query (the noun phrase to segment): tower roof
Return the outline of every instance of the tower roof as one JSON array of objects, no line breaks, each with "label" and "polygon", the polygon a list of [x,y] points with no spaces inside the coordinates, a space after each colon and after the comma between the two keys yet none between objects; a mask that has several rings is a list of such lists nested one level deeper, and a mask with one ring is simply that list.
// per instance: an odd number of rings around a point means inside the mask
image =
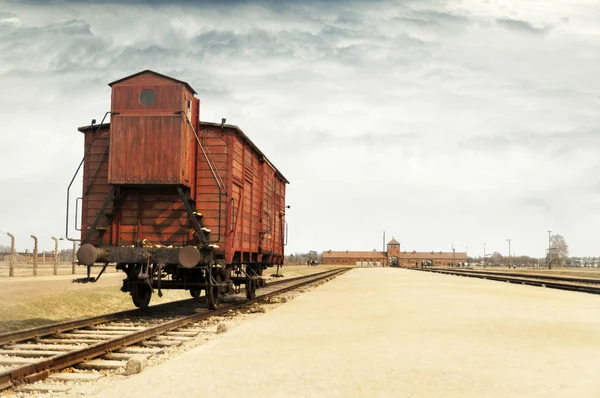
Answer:
[{"label": "tower roof", "polygon": [[392,239],[391,241],[386,244],[388,245],[400,245],[400,243],[393,238]]}]

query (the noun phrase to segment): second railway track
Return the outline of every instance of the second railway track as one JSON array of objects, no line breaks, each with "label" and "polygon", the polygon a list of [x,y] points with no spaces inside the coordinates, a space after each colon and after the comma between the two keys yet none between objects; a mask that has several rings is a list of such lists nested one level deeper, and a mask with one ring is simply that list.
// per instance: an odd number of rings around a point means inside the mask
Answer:
[{"label": "second railway track", "polygon": [[593,294],[600,294],[600,279],[564,277],[551,275],[529,274],[524,274],[505,272],[496,272],[473,270],[441,269],[417,269],[423,271],[459,276],[477,278],[533,286],[550,288],[578,292]]},{"label": "second railway track", "polygon": [[[88,364],[102,367],[100,362],[93,363],[92,359],[103,357],[107,367],[125,365],[127,359],[139,354],[151,354],[161,347],[179,344],[183,341],[192,339],[200,333],[193,325],[211,317],[220,315],[304,286],[323,281],[346,272],[349,268],[345,268],[274,282],[267,285],[255,299],[250,300],[232,295],[232,302],[222,305],[219,309],[211,311],[200,305],[200,301],[188,300],[151,307],[148,311],[137,310],[121,312],[13,332],[0,334],[0,391],[19,385],[45,379],[52,373],[79,364]],[[142,343],[144,347],[130,347]]]}]

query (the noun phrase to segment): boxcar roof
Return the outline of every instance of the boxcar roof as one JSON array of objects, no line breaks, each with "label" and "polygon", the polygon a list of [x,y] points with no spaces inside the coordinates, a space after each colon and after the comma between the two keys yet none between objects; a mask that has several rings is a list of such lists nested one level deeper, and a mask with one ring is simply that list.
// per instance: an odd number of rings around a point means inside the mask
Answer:
[{"label": "boxcar roof", "polygon": [[193,94],[197,94],[196,92],[187,82],[183,81],[155,72],[151,70],[147,69],[148,70],[141,71],[137,73],[127,76],[112,82],[107,85],[111,86],[121,82],[145,73],[151,73],[156,75],[185,85],[189,90],[193,92]]},{"label": "boxcar roof", "polygon": [[[224,124],[224,127],[232,129],[246,141],[259,155],[263,157],[265,161],[269,163],[275,170],[278,175],[284,180],[284,182],[289,184],[289,182],[283,175],[275,166],[241,129],[241,128],[236,125]],[[221,127],[221,123],[217,123],[201,121],[201,126]]]},{"label": "boxcar roof", "polygon": [[[232,129],[240,136],[267,162],[273,167],[276,173],[285,183],[289,184],[289,182],[277,168],[252,141],[238,126],[229,124],[224,124],[224,127],[227,128]],[[94,129],[101,129],[110,127],[110,123],[105,123],[103,124],[91,125],[79,127],[77,131],[84,132]],[[221,127],[221,123],[217,123],[201,121],[201,126]]]}]

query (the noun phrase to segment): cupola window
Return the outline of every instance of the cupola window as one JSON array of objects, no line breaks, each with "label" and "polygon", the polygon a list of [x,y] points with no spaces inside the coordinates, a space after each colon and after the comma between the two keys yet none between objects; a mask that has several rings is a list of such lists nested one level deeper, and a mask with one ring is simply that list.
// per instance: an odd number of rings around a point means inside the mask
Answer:
[{"label": "cupola window", "polygon": [[146,89],[141,92],[140,97],[140,101],[143,105],[148,106],[152,105],[154,102],[156,98],[155,92],[149,89]]}]

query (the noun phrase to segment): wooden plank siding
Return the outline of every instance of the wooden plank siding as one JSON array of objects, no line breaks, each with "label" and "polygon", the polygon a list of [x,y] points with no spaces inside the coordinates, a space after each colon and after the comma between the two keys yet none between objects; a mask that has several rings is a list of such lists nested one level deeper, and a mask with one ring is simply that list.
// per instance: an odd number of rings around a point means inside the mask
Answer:
[{"label": "wooden plank siding", "polygon": [[[198,151],[196,186],[196,207],[203,215],[203,219],[205,226],[211,230],[210,240],[218,245],[223,250],[225,246],[225,241],[227,234],[227,215],[228,197],[224,194],[229,191],[227,184],[229,177],[228,165],[229,161],[227,142],[218,129],[214,128],[201,128],[199,132],[199,137],[207,155],[212,161],[215,167],[215,176],[201,150]],[[217,177],[225,184],[224,189],[220,190],[217,181]],[[221,195],[219,198],[219,191],[221,191]],[[222,210],[219,214],[219,208]]]},{"label": "wooden plank siding", "polygon": [[175,116],[114,116],[111,125],[111,151],[109,177],[112,184],[180,184],[189,183],[189,176],[185,176],[186,181],[184,181],[184,157],[181,153],[185,151],[183,128],[183,121],[181,115]]},{"label": "wooden plank siding", "polygon": [[[125,195],[117,212],[105,234],[94,233],[89,241],[96,246],[127,246],[138,245],[145,241],[154,245],[169,246],[180,246],[199,243],[175,187],[188,188],[206,227],[211,230],[209,241],[218,245],[218,253],[225,253],[225,262],[283,262],[285,195],[286,180],[237,126],[199,122],[200,105],[188,84],[150,73],[137,74],[114,83],[112,110],[118,113],[112,116],[111,124],[104,124],[95,136],[97,125],[78,129],[85,134],[85,147],[89,148],[83,168],[82,240],[86,236],[112,187],[117,185]],[[150,107],[139,102],[140,89],[151,88],[156,94],[156,100]],[[109,220],[103,215],[98,226],[106,226]],[[110,203],[105,211],[110,212],[114,204]],[[217,180],[222,180],[221,196]],[[196,134],[205,151],[200,150]],[[191,105],[188,113],[188,99]]]},{"label": "wooden plank siding", "polygon": [[262,250],[266,252],[275,252],[275,244],[277,235],[276,231],[277,213],[275,209],[275,171],[268,162],[263,162],[262,166],[263,186],[263,207],[261,217],[262,215]]},{"label": "wooden plank siding", "polygon": [[[225,184],[229,196],[221,198],[222,214],[221,230],[223,235],[218,244],[227,250],[227,262],[238,261],[262,261],[262,252],[283,254],[282,224],[283,220],[282,212],[284,208],[285,182],[277,175],[275,169],[267,162],[261,161],[262,156],[232,128],[226,126],[222,134],[219,126],[203,126],[201,131],[202,141],[217,167],[219,173]],[[197,207],[204,215],[205,224],[213,231],[218,231],[218,202],[215,195],[218,191],[217,184],[205,160],[201,155],[198,161],[197,193]]]},{"label": "wooden plank siding", "polygon": [[[81,238],[85,239],[88,230],[92,225],[105,200],[111,189],[107,179],[108,169],[108,162],[109,132],[108,127],[101,127],[96,134],[96,128],[85,131],[84,142],[87,154],[84,164],[83,173],[82,211],[81,234]],[[100,234],[96,233],[92,235],[91,240],[104,244],[110,244],[106,237],[110,237],[110,230],[104,234],[104,239],[100,239]],[[98,226],[107,226],[107,220],[103,216]],[[109,212],[112,208],[112,203],[105,209]]]}]

